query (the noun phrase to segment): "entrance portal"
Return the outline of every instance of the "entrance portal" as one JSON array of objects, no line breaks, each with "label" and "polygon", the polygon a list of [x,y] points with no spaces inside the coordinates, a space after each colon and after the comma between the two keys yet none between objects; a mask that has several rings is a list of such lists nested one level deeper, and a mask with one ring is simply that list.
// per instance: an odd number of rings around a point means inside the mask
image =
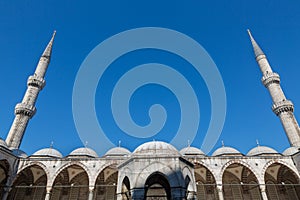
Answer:
[{"label": "entrance portal", "polygon": [[150,175],[147,180],[145,186],[145,200],[171,200],[171,190],[170,185],[167,179],[163,174],[159,173],[153,173],[155,174]]}]

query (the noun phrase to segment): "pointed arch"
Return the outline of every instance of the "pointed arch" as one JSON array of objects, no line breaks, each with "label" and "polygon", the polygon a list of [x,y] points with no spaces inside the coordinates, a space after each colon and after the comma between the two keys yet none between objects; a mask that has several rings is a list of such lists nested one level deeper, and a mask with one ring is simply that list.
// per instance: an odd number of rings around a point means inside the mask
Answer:
[{"label": "pointed arch", "polygon": [[144,188],[145,188],[144,197],[145,200],[155,199],[170,200],[172,199],[171,192],[171,187],[167,177],[163,174],[159,172],[154,172],[146,180]]},{"label": "pointed arch", "polygon": [[96,179],[95,183],[95,187],[94,198],[97,199],[109,199],[113,200],[117,198],[116,193],[117,189],[118,177],[118,171],[116,167],[116,166],[111,164],[111,165],[108,166],[101,170]]},{"label": "pointed arch", "polygon": [[88,198],[89,188],[89,177],[87,171],[78,163],[68,163],[68,164],[61,168],[60,168],[59,172],[55,178],[53,182],[52,189],[52,193],[51,200],[53,199],[54,200],[63,198],[71,199],[84,200]]},{"label": "pointed arch", "polygon": [[122,200],[130,200],[131,198],[131,192],[130,181],[128,177],[126,176],[125,176],[122,182],[122,191],[121,189]]},{"label": "pointed arch", "polygon": [[34,163],[27,166],[20,171],[19,172],[13,184],[12,189],[9,194],[8,199],[23,199],[24,197],[27,199],[43,200],[45,198],[46,190],[47,179],[47,175],[43,168],[42,168],[40,163]]},{"label": "pointed arch", "polygon": [[269,199],[282,199],[295,200],[300,199],[300,189],[299,185],[300,181],[298,174],[293,171],[289,166],[279,162],[269,162],[264,169],[264,178],[266,185],[266,192]]},{"label": "pointed arch", "polygon": [[211,170],[201,163],[200,162],[196,162],[198,163],[195,163],[194,168],[195,179],[197,191],[196,193],[197,199],[218,199],[217,189],[216,184],[216,180],[215,176]]},{"label": "pointed arch", "polygon": [[222,179],[223,189],[224,199],[234,199],[232,200],[238,199],[236,200],[243,199],[262,199],[262,198],[260,190],[258,178],[251,169],[249,169],[246,165],[245,167],[245,163],[239,162],[228,162],[225,166],[227,167],[222,169]]},{"label": "pointed arch", "polygon": [[10,166],[7,160],[5,159],[1,160],[0,161],[0,199],[4,198],[3,197],[4,192],[6,185],[9,175],[10,171],[11,171]]}]

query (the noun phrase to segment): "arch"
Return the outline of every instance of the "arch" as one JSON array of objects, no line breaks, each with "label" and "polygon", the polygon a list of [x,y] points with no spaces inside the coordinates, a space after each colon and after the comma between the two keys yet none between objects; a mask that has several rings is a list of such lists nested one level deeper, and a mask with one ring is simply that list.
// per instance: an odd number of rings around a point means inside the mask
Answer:
[{"label": "arch", "polygon": [[81,200],[88,199],[89,187],[89,177],[87,172],[80,164],[76,163],[68,163],[66,166],[65,164],[63,168],[60,168],[59,172],[55,177],[52,187],[52,192],[51,199],[55,200],[58,199],[76,199]]},{"label": "arch", "polygon": [[216,179],[214,175],[211,170],[209,170],[206,166],[199,162],[196,162],[194,166],[194,171],[196,186],[196,193],[197,199],[218,199],[218,195],[216,183]]},{"label": "arch", "polygon": [[211,167],[212,166],[208,165],[204,162],[200,160],[196,160],[198,161],[194,161],[193,163],[195,166],[198,165],[205,167],[212,175],[213,176],[216,181],[218,177],[216,173]]},{"label": "arch", "polygon": [[230,160],[232,161],[228,161],[226,164],[222,166],[219,177],[221,181],[225,170],[231,165],[234,164],[238,164],[242,165],[250,170],[255,176],[257,180],[259,180],[259,176],[260,177],[258,173],[257,174],[256,170],[253,169],[252,166],[251,166],[247,163],[241,160]]},{"label": "arch", "polygon": [[269,166],[264,169],[264,178],[266,185],[266,192],[269,199],[280,199],[295,200],[300,199],[300,195],[299,176],[288,166],[279,162],[270,162],[265,166]]},{"label": "arch", "polygon": [[42,200],[45,198],[46,190],[47,179],[47,175],[43,168],[38,164],[31,164],[33,165],[28,165],[20,171],[19,172],[13,184],[12,189],[9,194],[8,199],[31,199]]},{"label": "arch", "polygon": [[222,179],[223,191],[224,199],[236,200],[243,199],[252,199],[256,196],[256,199],[262,199],[261,193],[260,191],[258,178],[251,169],[244,165],[244,163],[238,162],[228,162],[226,166],[226,168],[222,169]]},{"label": "arch", "polygon": [[97,171],[94,175],[91,181],[90,185],[95,185],[96,183],[96,181],[102,171],[109,167],[117,169],[117,165],[119,165],[115,162],[109,162],[104,164],[98,169],[97,170]]},{"label": "arch", "polygon": [[147,200],[159,198],[161,200],[171,200],[171,187],[167,177],[163,174],[159,172],[155,172],[151,174],[147,179],[144,186],[145,190],[144,195],[144,199]]},{"label": "arch", "polygon": [[[294,172],[294,173],[297,177],[299,181],[300,184],[300,176],[298,170],[297,172],[297,168],[296,170],[293,165],[289,165],[289,164],[281,160],[272,160],[268,162],[264,165],[264,166],[261,172],[261,176],[264,178],[265,178],[265,176],[266,171],[269,167],[270,166],[273,164],[277,164],[275,163],[283,165],[287,167],[292,171]],[[264,182],[266,182],[265,179],[264,180],[263,178]]]},{"label": "arch", "polygon": [[122,191],[121,189],[122,200],[130,200],[131,198],[131,190],[129,178],[126,176],[125,176],[122,182]]},{"label": "arch", "polygon": [[118,172],[117,168],[114,165],[110,165],[108,166],[102,170],[100,172],[96,178],[95,185],[94,199],[109,199],[113,200],[117,198],[116,193],[117,189],[118,177]]},{"label": "arch", "polygon": [[5,159],[1,160],[0,161],[0,199],[4,198],[3,197],[3,196],[7,182],[9,176],[10,170],[11,172],[10,166],[7,160]]},{"label": "arch", "polygon": [[173,180],[170,182],[170,186],[172,187],[185,186],[181,183],[184,183],[184,177],[183,177],[181,172],[177,171],[175,171],[169,166],[162,162],[156,161],[155,161],[141,169],[139,173],[136,177],[135,184],[134,182],[134,187],[137,188],[144,187],[145,182],[150,174],[154,173],[155,172],[159,172],[159,173],[167,175],[170,180]]},{"label": "arch", "polygon": [[59,174],[64,170],[71,166],[76,165],[80,167],[87,173],[89,180],[89,182],[91,178],[89,177],[92,177],[91,173],[88,167],[84,164],[79,161],[73,161],[69,162],[59,167],[57,170],[54,174],[52,179],[50,180],[49,181],[47,185],[51,186],[52,184],[53,186],[54,181]]}]

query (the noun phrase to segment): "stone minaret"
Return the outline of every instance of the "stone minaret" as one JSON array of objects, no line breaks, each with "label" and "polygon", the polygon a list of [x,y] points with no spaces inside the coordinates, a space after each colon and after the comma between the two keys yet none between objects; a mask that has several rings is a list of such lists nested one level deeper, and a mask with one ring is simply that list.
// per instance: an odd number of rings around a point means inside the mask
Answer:
[{"label": "stone minaret", "polygon": [[249,30],[248,32],[254,51],[257,62],[263,75],[262,80],[263,85],[268,89],[270,94],[272,98],[273,104],[272,109],[275,114],[280,118],[282,125],[286,133],[289,140],[291,146],[300,147],[300,129],[296,119],[293,113],[294,109],[294,105],[291,101],[286,99],[285,95],[282,90],[280,84],[280,77],[277,73],[273,72],[271,67],[265,55],[259,46],[254,39]]},{"label": "stone minaret", "polygon": [[45,82],[44,77],[50,61],[52,49],[52,46],[55,35],[55,30],[51,39],[39,60],[38,64],[35,71],[34,75],[28,77],[27,86],[28,87],[21,103],[18,103],[15,108],[15,118],[12,125],[7,137],[6,140],[7,145],[12,149],[18,149],[24,135],[27,125],[29,121],[34,115],[36,111],[35,104],[39,93],[43,88],[45,86]]}]

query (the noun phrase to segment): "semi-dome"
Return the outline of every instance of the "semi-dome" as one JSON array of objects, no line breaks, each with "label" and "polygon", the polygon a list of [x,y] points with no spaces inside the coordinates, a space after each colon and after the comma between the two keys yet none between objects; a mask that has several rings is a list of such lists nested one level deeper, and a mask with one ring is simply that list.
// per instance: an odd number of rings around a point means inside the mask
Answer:
[{"label": "semi-dome", "polygon": [[151,141],[153,142],[148,142],[143,144],[136,148],[134,152],[132,153],[135,155],[173,155],[179,155],[179,153],[177,149],[173,146],[172,145],[165,142],[159,141]]},{"label": "semi-dome", "polygon": [[199,149],[199,148],[189,146],[187,147],[186,147],[180,150],[180,154],[183,155],[187,155],[187,156],[191,155],[204,156],[205,156],[204,152]]},{"label": "semi-dome", "polygon": [[13,149],[11,150],[13,154],[14,155],[20,158],[27,158],[28,156],[25,152],[19,149]]},{"label": "semi-dome", "polygon": [[224,156],[233,155],[241,155],[241,153],[237,150],[234,148],[226,146],[223,146],[221,147],[214,151],[215,152],[211,155],[214,156],[221,156],[226,155]]},{"label": "semi-dome", "polygon": [[295,147],[293,146],[288,148],[282,153],[282,154],[286,156],[294,155],[295,153],[299,152],[299,147]]},{"label": "semi-dome", "polygon": [[69,155],[70,156],[83,156],[94,157],[94,158],[98,157],[97,153],[92,149],[87,147],[80,147],[82,148],[78,148],[72,151]]},{"label": "semi-dome", "polygon": [[248,152],[247,155],[248,156],[255,156],[267,154],[269,155],[270,154],[277,154],[279,153],[275,150],[269,147],[265,146],[259,146],[255,147]]},{"label": "semi-dome", "polygon": [[3,147],[8,148],[8,147],[5,141],[1,138],[0,139],[0,146]]},{"label": "semi-dome", "polygon": [[39,150],[35,152],[32,156],[37,156],[50,157],[61,158],[63,157],[61,153],[57,150],[52,148],[45,148],[40,150]]},{"label": "semi-dome", "polygon": [[126,156],[131,154],[131,153],[128,149],[121,147],[115,147],[113,148],[112,148],[106,152],[104,156],[106,157],[107,156]]}]

